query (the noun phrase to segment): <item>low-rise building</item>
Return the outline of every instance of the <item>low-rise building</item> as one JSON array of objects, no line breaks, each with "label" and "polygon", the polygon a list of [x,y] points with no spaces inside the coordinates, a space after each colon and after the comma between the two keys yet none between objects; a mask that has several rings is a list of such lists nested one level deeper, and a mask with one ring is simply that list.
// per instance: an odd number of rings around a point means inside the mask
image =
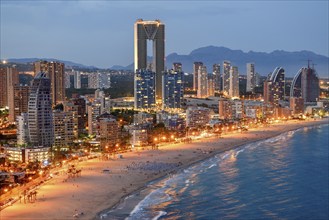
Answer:
[{"label": "low-rise building", "polygon": [[186,126],[190,128],[194,128],[201,127],[205,126],[210,120],[211,116],[213,113],[213,111],[211,109],[202,107],[189,107],[186,111]]}]

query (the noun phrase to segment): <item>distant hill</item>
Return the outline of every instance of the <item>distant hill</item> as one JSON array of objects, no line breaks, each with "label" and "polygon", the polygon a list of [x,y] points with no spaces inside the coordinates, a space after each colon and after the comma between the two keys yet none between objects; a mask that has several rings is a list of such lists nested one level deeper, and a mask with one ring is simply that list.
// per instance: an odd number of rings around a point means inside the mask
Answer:
[{"label": "distant hill", "polygon": [[[328,77],[329,71],[329,58],[325,56],[316,54],[310,51],[289,52],[281,50],[277,50],[270,53],[249,51],[250,52],[244,52],[241,50],[232,50],[225,47],[208,46],[193,50],[189,55],[180,55],[176,53],[169,54],[166,58],[166,64],[167,68],[171,68],[173,62],[181,62],[183,66],[183,71],[191,73],[193,68],[193,62],[200,61],[204,63],[207,67],[208,72],[212,71],[212,65],[216,63],[222,64],[224,60],[230,61],[232,65],[238,66],[240,74],[245,75],[246,73],[246,63],[251,62],[255,63],[256,72],[257,72],[264,76],[273,71],[278,66],[282,66],[285,70],[287,77],[293,77],[301,67],[307,66],[309,60],[315,64],[315,69],[320,77]],[[132,70],[133,64],[120,68]]]},{"label": "distant hill", "polygon": [[93,66],[88,66],[81,64],[70,61],[58,60],[59,59],[49,58],[11,58],[6,61],[13,63],[32,63],[41,60],[51,61],[55,61],[59,62],[64,63],[66,67],[74,67],[88,69],[98,69],[97,67]]},{"label": "distant hill", "polygon": [[274,70],[278,66],[282,66],[285,70],[286,76],[291,77],[295,75],[300,68],[307,65],[309,59],[314,64],[318,74],[323,77],[328,76],[329,58],[325,56],[316,54],[309,51],[289,52],[281,50],[277,50],[270,53],[249,51],[247,53],[240,50],[233,50],[223,47],[207,46],[209,47],[204,47],[194,50],[188,55],[179,55],[176,53],[169,54],[166,59],[167,66],[169,67],[174,62],[181,62],[183,66],[184,71],[188,72],[192,72],[193,62],[200,61],[206,65],[208,71],[212,71],[212,65],[216,63],[222,64],[224,60],[230,61],[232,65],[238,66],[240,74],[246,74],[246,63],[251,62],[255,63],[256,72],[260,73],[262,75],[266,75]]}]

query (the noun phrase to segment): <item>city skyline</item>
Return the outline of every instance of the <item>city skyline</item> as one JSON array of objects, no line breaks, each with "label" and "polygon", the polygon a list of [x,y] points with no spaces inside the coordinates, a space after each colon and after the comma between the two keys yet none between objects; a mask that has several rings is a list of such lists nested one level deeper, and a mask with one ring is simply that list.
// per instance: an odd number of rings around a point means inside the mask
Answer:
[{"label": "city skyline", "polygon": [[[309,50],[328,57],[328,1],[263,2],[245,1],[228,2],[224,1],[195,1],[191,2],[181,1],[157,2],[143,1],[134,2],[98,1],[71,1],[67,2],[59,1],[1,1],[1,59],[31,57],[48,57],[62,59],[105,68],[115,65],[129,65],[133,59],[133,23],[140,18],[147,20],[160,19],[166,26],[166,55],[175,52],[182,54],[187,54],[195,48],[211,45],[222,46],[249,51],[270,52],[276,50],[296,51]],[[202,31],[195,31],[195,27],[202,27]],[[275,11],[279,11],[283,16],[279,17]],[[313,16],[304,16],[311,12]],[[60,10],[53,10],[60,7]]]}]

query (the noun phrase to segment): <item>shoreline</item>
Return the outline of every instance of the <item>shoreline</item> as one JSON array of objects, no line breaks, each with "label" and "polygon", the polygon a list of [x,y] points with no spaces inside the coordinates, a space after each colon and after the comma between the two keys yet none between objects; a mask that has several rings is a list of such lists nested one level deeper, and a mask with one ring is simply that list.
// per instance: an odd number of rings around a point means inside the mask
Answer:
[{"label": "shoreline", "polygon": [[[36,202],[24,204],[18,202],[0,212],[0,219],[77,219],[100,219],[100,215],[114,209],[124,202],[127,197],[143,192],[151,182],[158,182],[165,178],[171,173],[180,171],[223,152],[234,149],[247,144],[277,136],[283,133],[305,127],[315,126],[323,124],[329,124],[328,118],[325,119],[313,121],[303,121],[282,123],[253,129],[243,133],[223,134],[224,138],[212,137],[205,139],[195,141],[191,143],[168,144],[160,146],[159,150],[144,150],[124,153],[122,159],[117,158],[105,161],[95,159],[81,162],[77,165],[82,169],[82,173],[81,177],[68,179],[64,182],[66,175],[59,175],[54,177],[50,182],[43,185],[38,189],[38,197]],[[109,173],[101,172],[105,169],[110,169]],[[79,216],[74,216],[77,211]]]},{"label": "shoreline", "polygon": [[[118,212],[118,207],[123,204],[123,208],[116,214],[123,215],[121,214],[128,215],[134,210],[135,206],[139,204],[148,194],[153,190],[148,187],[154,182],[160,182],[168,178],[168,173],[164,175],[159,177],[153,180],[146,182],[144,186],[128,194],[120,199],[117,203],[110,207],[98,213],[94,219],[95,220],[107,219],[114,216],[109,216],[105,217],[109,211],[113,213]],[[193,163],[182,165],[184,166],[180,167],[170,172],[178,173],[192,166],[203,162],[217,155],[224,153],[228,151],[234,150],[249,144],[263,141],[267,139],[273,138],[292,131],[296,131],[305,128],[309,127],[313,127],[328,124],[329,126],[329,121],[322,120],[323,123],[314,123],[301,126],[288,130],[282,131],[284,132],[279,132],[273,136],[260,138],[261,139],[247,141],[244,143],[230,147],[229,149],[223,149],[216,151],[212,152],[209,156],[192,162]],[[131,202],[135,205],[131,208],[131,203],[129,208],[126,208],[124,203],[128,203],[126,202],[130,199],[134,201]],[[131,198],[137,195],[139,198]],[[141,198],[140,194],[144,195]],[[100,216],[105,215],[104,218]],[[214,139],[219,139],[218,137]],[[143,191],[148,191],[146,192]]]}]

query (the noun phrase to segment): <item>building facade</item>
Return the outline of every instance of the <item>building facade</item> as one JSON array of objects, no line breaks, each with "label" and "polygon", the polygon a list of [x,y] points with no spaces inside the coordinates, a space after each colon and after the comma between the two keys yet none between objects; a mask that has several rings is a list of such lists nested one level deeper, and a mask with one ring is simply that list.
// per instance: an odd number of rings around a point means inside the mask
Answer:
[{"label": "building facade", "polygon": [[222,82],[223,89],[223,93],[224,95],[228,96],[230,87],[230,73],[231,65],[230,61],[224,61],[223,64],[223,73],[222,77],[223,83]]},{"label": "building facade", "polygon": [[290,97],[290,108],[292,115],[296,115],[303,114],[304,112],[304,99],[301,97]]},{"label": "building facade", "polygon": [[19,77],[18,70],[14,67],[0,67],[0,108],[7,107],[9,107],[9,110],[11,110],[9,117],[9,121],[14,122],[15,118],[13,114],[14,112],[14,87],[19,84],[19,80],[18,75]]},{"label": "building facade", "polygon": [[204,98],[208,97],[208,75],[206,66],[200,66],[198,72],[198,83],[197,94],[197,98]]},{"label": "building facade", "polygon": [[256,78],[255,65],[254,63],[247,63],[247,84],[246,91],[249,92],[255,93],[256,82]]},{"label": "building facade", "polygon": [[302,98],[306,102],[316,102],[320,95],[320,92],[319,79],[316,73],[315,69],[311,68],[308,65],[307,69],[306,67],[301,68],[297,73],[293,79],[290,91],[290,97]]},{"label": "building facade", "polygon": [[239,97],[239,76],[238,67],[234,66],[231,66],[230,71],[229,85],[229,89],[228,96],[231,97]]},{"label": "building facade", "polygon": [[213,67],[214,82],[214,86],[215,92],[220,92],[222,89],[222,83],[220,69],[220,64],[214,64]]},{"label": "building facade", "polygon": [[14,93],[13,101],[13,105],[9,110],[9,119],[12,121],[16,120],[16,117],[20,115],[22,113],[27,113],[28,111],[29,92],[30,87],[26,85],[25,86],[21,85],[15,85],[13,88],[13,95]]},{"label": "building facade", "polygon": [[52,110],[51,89],[51,82],[46,73],[40,72],[34,77],[30,91],[28,107],[28,118],[29,140],[30,144],[33,146],[52,147],[54,139],[53,124]]},{"label": "building facade", "polygon": [[26,145],[29,141],[28,123],[28,114],[26,113],[21,113],[21,115],[19,115],[16,117],[17,129],[17,145],[22,146],[22,145]]},{"label": "building facade", "polygon": [[119,128],[118,124],[116,120],[112,118],[101,118],[99,122],[99,127],[100,141],[100,145],[103,150],[113,148],[117,143],[119,135]]},{"label": "building facade", "polygon": [[89,104],[87,108],[88,116],[88,134],[91,135],[96,135],[97,133],[97,118],[100,114],[101,116],[101,104],[99,100],[95,100],[90,106]]},{"label": "building facade", "polygon": [[[162,101],[163,109],[168,108],[181,108],[183,102],[184,90],[184,74],[181,70],[180,72],[173,70],[169,70],[169,71],[163,73],[163,78],[162,83],[163,81],[162,89],[163,87],[163,93],[162,91],[163,96]],[[182,68],[177,68],[177,70],[181,69]]]},{"label": "building facade", "polygon": [[193,65],[193,90],[196,91],[198,90],[198,82],[199,76],[198,78],[199,72],[199,70],[201,66],[202,68],[203,64],[202,62],[194,62]]},{"label": "building facade", "polygon": [[211,111],[209,108],[199,107],[188,107],[186,111],[186,126],[190,128],[194,128],[201,127],[205,126],[210,120],[211,118]]},{"label": "building facade", "polygon": [[155,89],[156,83],[156,74],[153,72],[149,70],[139,70],[135,72],[134,83],[134,105],[136,109],[143,109],[154,108],[156,105],[156,93]]},{"label": "building facade", "polygon": [[72,145],[74,140],[77,135],[77,118],[75,117],[73,112],[68,112],[56,110],[54,110],[53,113],[53,117],[54,123],[53,121],[54,129],[54,142],[53,147],[57,149],[57,150],[64,149],[68,149],[69,145]]},{"label": "building facade", "polygon": [[269,74],[269,75],[267,79],[264,83],[264,100],[265,104],[271,104],[275,107],[279,106],[279,100],[283,100],[284,96],[285,88],[285,72],[283,68],[282,67],[278,67],[272,72],[274,73]]}]

